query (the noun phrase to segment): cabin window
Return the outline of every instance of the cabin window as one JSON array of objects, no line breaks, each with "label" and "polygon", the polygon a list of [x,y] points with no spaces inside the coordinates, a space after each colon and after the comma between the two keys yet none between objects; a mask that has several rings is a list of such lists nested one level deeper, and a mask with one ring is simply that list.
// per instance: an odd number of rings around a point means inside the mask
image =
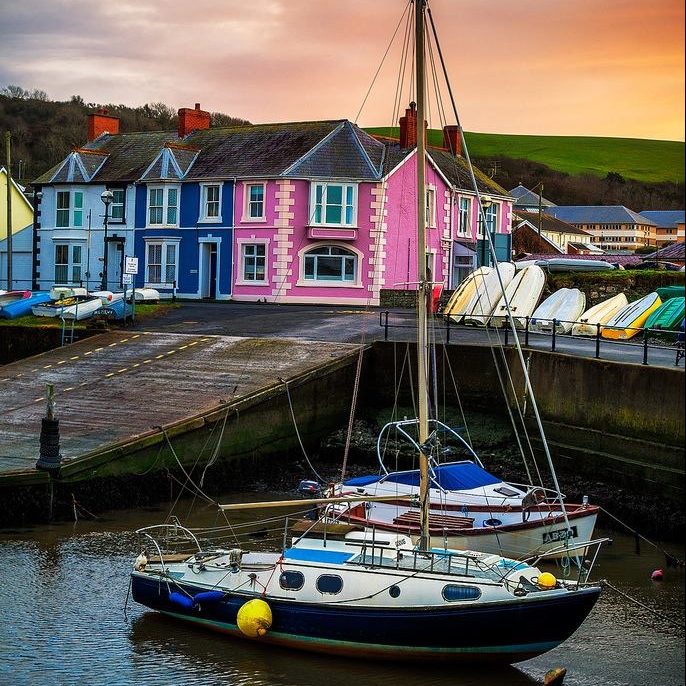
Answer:
[{"label": "cabin window", "polygon": [[158,187],[149,187],[148,192],[148,226],[178,226],[178,187],[172,186],[160,186]]},{"label": "cabin window", "polygon": [[457,601],[476,600],[481,596],[481,590],[477,587],[449,584],[443,587],[442,595],[445,600],[451,602]]},{"label": "cabin window", "polygon": [[125,220],[125,189],[121,188],[113,188],[111,190],[113,194],[112,202],[110,206],[110,221],[116,223],[123,223]]},{"label": "cabin window", "polygon": [[343,589],[343,581],[341,577],[337,575],[321,575],[317,580],[316,587],[319,592],[325,594],[337,594]]},{"label": "cabin window", "polygon": [[287,590],[300,590],[304,585],[304,576],[301,572],[295,571],[284,571],[279,578],[279,583],[282,589]]},{"label": "cabin window", "polygon": [[266,243],[243,243],[241,250],[241,258],[242,264],[241,273],[243,282],[255,283],[259,282],[263,283],[267,281],[266,270]]},{"label": "cabin window", "polygon": [[167,287],[172,287],[174,282],[177,281],[178,264],[177,263],[178,241],[146,241],[146,284]]},{"label": "cabin window", "polygon": [[63,284],[74,283],[80,283],[82,276],[82,246],[79,244],[55,244],[55,282]]},{"label": "cabin window", "polygon": [[244,221],[257,221],[265,219],[265,183],[252,183],[246,185],[245,197],[244,216]]},{"label": "cabin window", "polygon": [[201,208],[199,221],[208,222],[217,222],[221,221],[221,196],[222,184],[201,184]]},{"label": "cabin window", "polygon": [[60,228],[71,227],[79,228],[83,226],[83,191],[58,191],[56,199],[56,227]]},{"label": "cabin window", "polygon": [[339,282],[355,282],[357,275],[357,255],[351,251],[337,246],[321,246],[308,251],[304,256],[304,279],[310,281]]},{"label": "cabin window", "polygon": [[356,201],[357,187],[353,184],[316,183],[311,186],[310,215],[310,222],[315,225],[334,226],[354,226],[356,222]]}]

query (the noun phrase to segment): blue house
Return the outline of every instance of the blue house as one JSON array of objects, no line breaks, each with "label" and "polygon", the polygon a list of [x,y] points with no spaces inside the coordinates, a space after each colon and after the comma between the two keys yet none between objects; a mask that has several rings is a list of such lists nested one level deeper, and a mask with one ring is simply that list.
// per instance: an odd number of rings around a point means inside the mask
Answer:
[{"label": "blue house", "polygon": [[[136,287],[155,287],[165,297],[175,294],[181,297],[228,299],[231,295],[233,180],[214,177],[210,174],[194,174],[194,166],[201,149],[193,145],[194,133],[209,128],[210,116],[198,106],[179,109],[179,126],[176,132],[119,133],[119,120],[102,110],[89,116],[87,143],[32,183],[41,200],[34,229],[37,236],[34,264],[35,279],[39,287],[48,288],[53,285],[82,285],[92,289],[118,290],[124,285],[124,257],[136,255],[139,259],[139,272],[134,278]],[[104,205],[103,194],[110,190],[108,204]]]}]

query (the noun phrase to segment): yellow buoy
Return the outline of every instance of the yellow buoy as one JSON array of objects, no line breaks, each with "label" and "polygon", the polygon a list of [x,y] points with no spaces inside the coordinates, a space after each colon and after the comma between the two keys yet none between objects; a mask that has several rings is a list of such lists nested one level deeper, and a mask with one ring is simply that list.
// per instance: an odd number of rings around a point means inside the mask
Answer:
[{"label": "yellow buoy", "polygon": [[537,583],[540,588],[547,589],[553,588],[557,585],[557,580],[555,576],[548,572],[544,572],[539,575]]},{"label": "yellow buoy", "polygon": [[237,614],[237,624],[241,632],[245,635],[252,638],[258,638],[266,634],[272,624],[272,614],[270,606],[263,600],[259,599],[253,599],[241,606]]}]

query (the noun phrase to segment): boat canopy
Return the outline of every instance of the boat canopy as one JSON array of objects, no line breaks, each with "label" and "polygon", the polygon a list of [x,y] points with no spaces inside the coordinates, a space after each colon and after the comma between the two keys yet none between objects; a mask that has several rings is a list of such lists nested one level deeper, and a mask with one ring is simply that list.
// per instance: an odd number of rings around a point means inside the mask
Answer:
[{"label": "boat canopy", "polygon": [[[440,487],[446,490],[467,490],[501,483],[501,479],[497,478],[475,463],[470,461],[464,461],[439,465],[431,470],[432,481]],[[386,476],[382,475],[367,475],[350,479],[345,482],[345,486],[366,486],[375,482],[394,483],[419,487],[419,469],[400,472],[393,472]]]}]

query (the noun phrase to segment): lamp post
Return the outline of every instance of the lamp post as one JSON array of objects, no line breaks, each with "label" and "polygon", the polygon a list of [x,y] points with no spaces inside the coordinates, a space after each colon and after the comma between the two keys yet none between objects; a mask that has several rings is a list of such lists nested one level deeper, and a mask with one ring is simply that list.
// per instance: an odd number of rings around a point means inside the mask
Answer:
[{"label": "lamp post", "polygon": [[114,195],[111,190],[106,189],[101,194],[101,199],[105,206],[104,221],[104,243],[103,264],[102,275],[101,290],[107,290],[108,253],[108,233],[109,207],[113,200]]},{"label": "lamp post", "polygon": [[489,253],[489,234],[490,236],[489,228],[486,216],[486,211],[494,203],[490,196],[485,195],[480,197],[481,203],[480,219],[482,219],[483,228],[482,247],[482,266],[489,266],[490,262]]}]

